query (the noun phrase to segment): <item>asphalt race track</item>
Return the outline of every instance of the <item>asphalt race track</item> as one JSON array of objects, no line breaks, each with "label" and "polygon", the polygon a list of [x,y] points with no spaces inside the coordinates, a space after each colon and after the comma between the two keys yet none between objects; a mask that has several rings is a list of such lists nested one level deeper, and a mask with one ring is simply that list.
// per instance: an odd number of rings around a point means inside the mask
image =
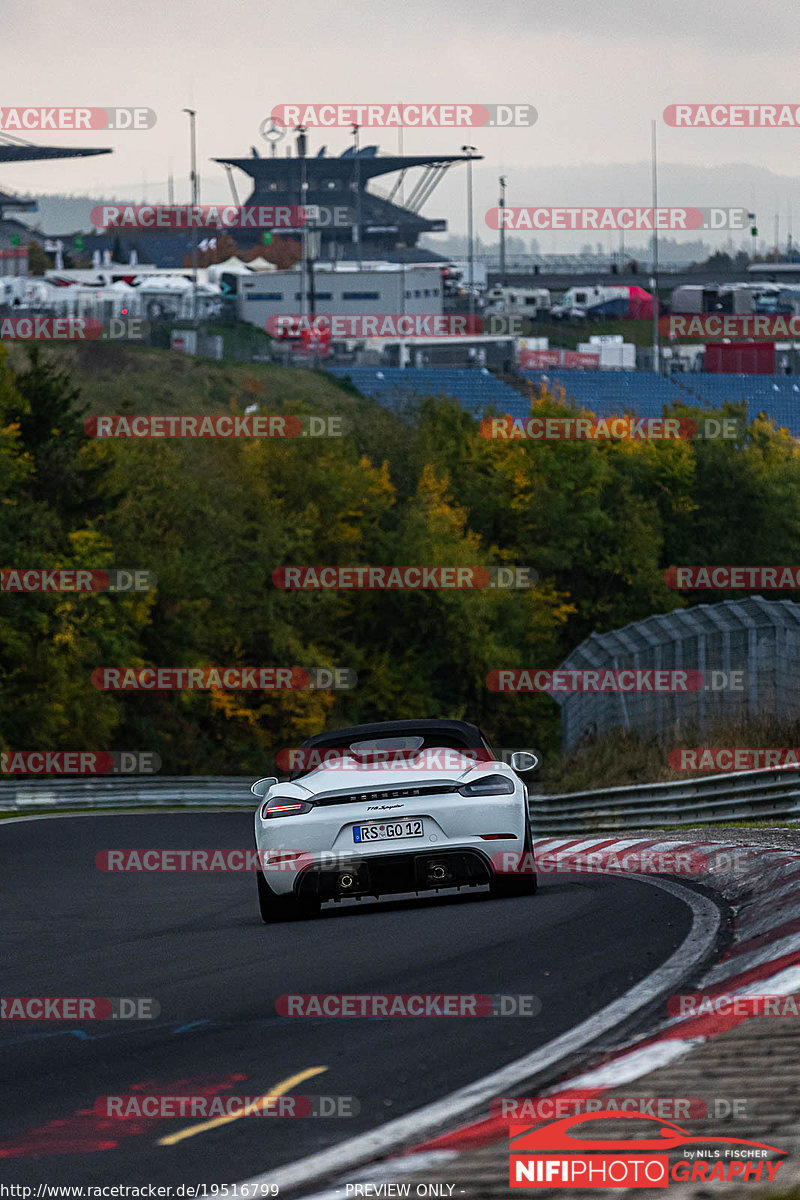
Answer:
[{"label": "asphalt race track", "polygon": [[[598,876],[542,875],[537,896],[496,901],[476,892],[447,898],[326,906],[318,920],[265,927],[258,916],[253,873],[106,874],[95,868],[95,854],[107,848],[252,848],[252,814],[193,812],[75,817],[0,823],[0,852],[5,900],[2,922],[3,996],[154,997],[162,1007],[158,1019],[135,1021],[1,1021],[0,1026],[0,1180],[6,1183],[170,1184],[237,1181],[321,1150],[439,1098],[561,1034],[621,994],[667,958],[691,928],[691,910],[679,899],[642,881]],[[356,1097],[357,1117],[237,1118],[205,1129],[203,1119],[101,1118],[92,1108],[98,1097],[156,1092],[259,1096],[313,1067],[325,1070],[289,1087],[291,1095]],[[293,1018],[277,1015],[276,998],[285,993],[413,993],[534,994],[543,1004],[537,1017]],[[182,1138],[167,1146],[158,1140],[180,1132]]]}]

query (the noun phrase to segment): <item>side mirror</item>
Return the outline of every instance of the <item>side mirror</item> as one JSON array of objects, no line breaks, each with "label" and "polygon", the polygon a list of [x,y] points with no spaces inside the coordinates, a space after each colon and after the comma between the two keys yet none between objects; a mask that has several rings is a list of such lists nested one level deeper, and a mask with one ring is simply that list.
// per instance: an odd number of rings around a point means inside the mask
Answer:
[{"label": "side mirror", "polygon": [[528,751],[520,751],[511,755],[510,764],[513,770],[520,775],[534,770],[539,764],[538,756]]},{"label": "side mirror", "polygon": [[264,798],[266,794],[272,787],[278,783],[277,777],[266,777],[260,779],[253,783],[250,789],[252,793],[260,799]]}]

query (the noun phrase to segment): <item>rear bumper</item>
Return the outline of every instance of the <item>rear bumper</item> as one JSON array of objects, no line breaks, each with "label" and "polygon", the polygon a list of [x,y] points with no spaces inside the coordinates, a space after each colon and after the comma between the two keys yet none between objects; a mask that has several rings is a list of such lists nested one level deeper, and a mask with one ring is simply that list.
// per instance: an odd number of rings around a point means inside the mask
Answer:
[{"label": "rear bumper", "polygon": [[493,871],[489,855],[475,848],[450,848],[434,851],[377,854],[361,857],[355,855],[344,865],[340,862],[335,866],[311,864],[298,873],[293,889],[296,896],[318,898],[322,901],[353,896],[380,896],[390,894],[433,891],[443,888],[466,886],[476,887],[490,883]]}]

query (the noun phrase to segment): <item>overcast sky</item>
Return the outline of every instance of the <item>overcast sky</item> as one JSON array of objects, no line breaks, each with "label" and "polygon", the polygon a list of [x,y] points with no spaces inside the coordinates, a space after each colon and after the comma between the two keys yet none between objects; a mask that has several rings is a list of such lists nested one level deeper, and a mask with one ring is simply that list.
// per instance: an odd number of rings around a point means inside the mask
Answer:
[{"label": "overcast sky", "polygon": [[[257,129],[274,104],[285,102],[392,102],[531,103],[540,115],[533,129],[405,130],[406,153],[457,152],[465,140],[475,145],[486,161],[475,168],[476,228],[497,198],[497,176],[508,175],[508,204],[649,203],[650,120],[658,120],[661,203],[755,206],[762,234],[771,231],[777,206],[784,238],[789,208],[800,199],[794,178],[800,161],[800,129],[674,129],[663,124],[664,106],[677,102],[800,103],[797,75],[797,14],[794,6],[775,0],[672,0],[668,5],[647,0],[498,0],[352,0],[347,5],[318,0],[282,5],[225,0],[141,0],[131,5],[83,0],[3,0],[0,105],[139,105],[155,109],[158,123],[149,132],[29,134],[30,140],[60,145],[111,145],[115,153],[105,158],[0,166],[0,187],[36,193],[63,191],[163,200],[170,159],[174,168],[177,200],[188,199],[188,106],[198,109],[198,145],[204,201],[230,199],[223,169],[208,160],[221,155],[248,155],[251,144],[268,153]],[[425,216],[448,218],[451,233],[465,230],[464,172],[455,169],[423,209]],[[349,144],[348,130],[311,131],[311,154],[324,142],[337,154]],[[395,152],[398,132],[363,129],[362,140]],[[538,240],[543,249],[569,248],[554,234]],[[247,180],[239,177],[240,194],[247,196]]]}]

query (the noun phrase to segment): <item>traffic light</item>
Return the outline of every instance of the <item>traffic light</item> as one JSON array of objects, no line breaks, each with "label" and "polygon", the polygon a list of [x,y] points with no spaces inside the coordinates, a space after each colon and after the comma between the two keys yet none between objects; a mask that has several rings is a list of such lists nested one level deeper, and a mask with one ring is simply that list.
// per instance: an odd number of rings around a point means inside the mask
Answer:
[{"label": "traffic light", "polygon": [[84,243],[83,238],[79,236],[75,236],[73,240],[73,248],[77,251],[81,251],[84,247]]},{"label": "traffic light", "polygon": [[262,243],[266,245],[271,245],[273,241],[273,235],[272,231],[264,231],[262,234]]},{"label": "traffic light", "polygon": [[12,246],[19,246],[21,240],[19,234],[11,234],[10,241]]}]

